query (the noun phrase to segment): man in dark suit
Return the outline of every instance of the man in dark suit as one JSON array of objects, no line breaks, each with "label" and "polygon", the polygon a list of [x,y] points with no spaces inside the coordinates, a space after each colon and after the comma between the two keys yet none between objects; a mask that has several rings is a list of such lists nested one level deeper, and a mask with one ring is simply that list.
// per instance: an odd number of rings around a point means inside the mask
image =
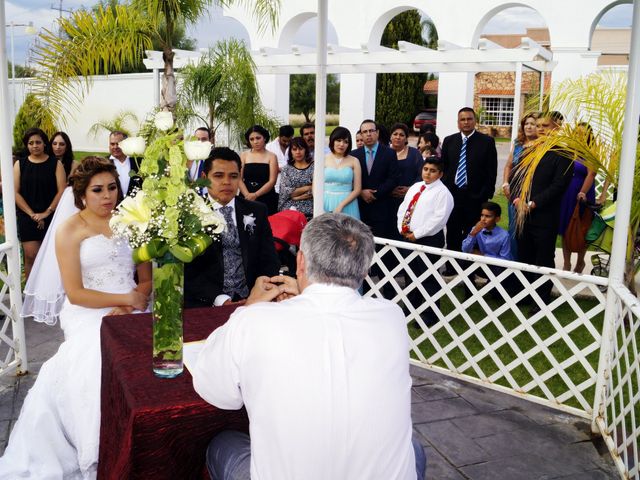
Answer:
[{"label": "man in dark suit", "polygon": [[[119,145],[121,141],[128,137],[126,133],[117,130],[111,132],[109,138],[109,143],[110,159],[114,164],[118,173],[122,192],[124,196],[130,195],[134,189],[140,189],[142,186],[142,178],[135,174],[138,172],[138,164],[134,159],[130,159],[122,150]],[[134,174],[130,175],[132,171]]]},{"label": "man in dark suit", "polygon": [[444,163],[444,174],[443,181],[454,197],[454,208],[447,224],[447,233],[446,237],[447,249],[461,251],[462,240],[465,238],[480,216],[482,204],[493,197],[497,172],[497,153],[494,139],[475,130],[476,118],[474,110],[469,107],[464,107],[458,113],[458,127],[460,132],[446,137],[443,142],[441,157]]},{"label": "man in dark suit", "polygon": [[[555,267],[555,247],[558,231],[560,212],[560,203],[573,175],[573,165],[570,159],[554,151],[547,151],[534,170],[527,206],[527,215],[522,229],[517,238],[518,244],[518,261],[534,265],[551,268]],[[561,117],[556,117],[551,113],[538,118],[536,122],[537,131],[540,136],[551,134],[559,126]],[[549,303],[552,284],[548,281],[538,287],[537,291],[543,302]],[[518,196],[512,202],[517,206],[523,200]],[[534,281],[537,275],[525,274],[530,281]],[[513,179],[512,192],[518,187]],[[533,311],[537,311],[539,306],[533,305]]]},{"label": "man in dark suit", "polygon": [[399,173],[397,162],[397,156],[394,150],[387,146],[378,142],[378,127],[373,120],[368,119],[363,121],[360,128],[363,138],[364,145],[350,153],[359,160],[362,174],[362,191],[358,200],[361,220],[370,227],[375,237],[396,238],[396,212],[393,208],[390,195],[391,191],[398,185]]},{"label": "man in dark suit", "polygon": [[204,253],[185,266],[185,308],[217,306],[246,299],[258,276],[266,275],[270,277],[279,274],[280,263],[275,248],[266,208],[263,204],[237,197],[240,179],[240,156],[234,151],[225,147],[216,147],[204,163],[203,175],[212,183],[207,187],[209,201],[214,209],[224,217],[228,227],[218,241],[214,242]]}]

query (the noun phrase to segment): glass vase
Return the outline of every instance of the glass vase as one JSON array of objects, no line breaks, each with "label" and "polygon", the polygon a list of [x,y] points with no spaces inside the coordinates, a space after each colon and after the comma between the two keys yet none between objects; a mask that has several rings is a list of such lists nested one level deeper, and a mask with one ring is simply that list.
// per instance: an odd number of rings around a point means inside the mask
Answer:
[{"label": "glass vase", "polygon": [[184,264],[168,252],[162,257],[154,259],[152,271],[153,290],[152,295],[153,341],[153,371],[156,376],[164,378],[172,378],[181,374],[183,370],[183,302]]}]

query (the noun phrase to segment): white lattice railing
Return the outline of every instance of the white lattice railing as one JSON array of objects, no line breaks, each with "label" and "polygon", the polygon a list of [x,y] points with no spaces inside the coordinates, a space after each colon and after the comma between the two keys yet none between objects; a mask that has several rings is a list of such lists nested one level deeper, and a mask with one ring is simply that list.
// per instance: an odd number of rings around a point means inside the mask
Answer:
[{"label": "white lattice railing", "polygon": [[615,311],[613,316],[614,324],[608,339],[608,348],[607,362],[610,367],[605,369],[605,387],[602,393],[603,401],[595,420],[598,428],[603,436],[621,474],[627,478],[640,479],[639,453],[640,431],[640,301],[625,288],[613,284],[609,290],[609,294],[614,296]]},{"label": "white lattice railing", "polygon": [[[597,174],[595,178],[595,198],[598,199],[604,187],[606,178],[602,174]],[[612,201],[614,192],[614,184],[609,183],[608,186],[606,195],[605,200]]]},{"label": "white lattice railing", "polygon": [[0,377],[14,372],[20,365],[20,361],[17,353],[20,347],[21,340],[18,336],[14,335],[14,322],[18,321],[22,322],[21,318],[15,318],[10,305],[10,290],[11,280],[8,274],[7,256],[11,248],[8,243],[1,243],[0,247],[0,321],[1,325],[0,330]]},{"label": "white lattice railing", "polygon": [[[593,409],[598,360],[606,296],[600,289],[607,286],[607,279],[521,264],[387,240],[378,239],[379,249],[373,262],[381,271],[380,278],[367,278],[368,295],[382,296],[391,287],[393,292],[393,301],[405,307],[411,340],[411,354],[413,363],[508,393],[513,394],[590,419]],[[552,281],[556,296],[546,305],[535,290],[545,281]],[[430,296],[421,283],[430,274],[438,281],[439,291]],[[440,321],[428,328],[421,315],[430,307],[434,309]],[[459,274],[446,281],[439,273],[448,261]],[[414,273],[415,262],[423,262],[426,270],[420,277]],[[416,288],[420,292],[418,304],[410,303],[410,292]],[[487,277],[487,281],[471,280],[477,274]],[[527,300],[532,300],[539,311],[533,311]],[[542,274],[537,278],[528,278],[525,274]],[[440,300],[440,308],[436,308],[436,300]],[[524,288],[515,287],[518,281]]]},{"label": "white lattice railing", "polygon": [[[366,296],[385,296],[405,308],[409,330],[412,363],[592,420],[604,438],[622,477],[640,480],[639,451],[640,433],[640,302],[625,287],[615,286],[608,288],[608,279],[556,270],[382,239],[376,239],[378,250],[373,261],[372,273],[365,281]],[[613,324],[604,347],[607,354],[601,354],[607,299],[605,295],[614,295],[615,312],[607,316]],[[553,283],[553,296],[546,304],[536,290],[547,281]],[[423,316],[431,307],[439,319],[435,325],[427,326]],[[422,282],[430,276],[437,281],[437,291],[430,295]],[[440,273],[448,262],[458,275],[444,278]],[[601,391],[597,394],[596,387],[599,371],[603,378]]]}]

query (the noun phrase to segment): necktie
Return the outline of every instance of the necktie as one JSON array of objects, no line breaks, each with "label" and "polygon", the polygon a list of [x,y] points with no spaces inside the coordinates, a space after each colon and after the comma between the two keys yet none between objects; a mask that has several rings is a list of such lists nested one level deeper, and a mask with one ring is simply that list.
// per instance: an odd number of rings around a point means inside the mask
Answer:
[{"label": "necktie", "polygon": [[238,231],[232,217],[233,213],[233,208],[227,205],[219,208],[225,220],[227,228],[222,235],[222,247],[224,272],[223,283],[223,292],[232,297],[246,298],[248,295],[248,291],[244,274]]},{"label": "necktie", "polygon": [[373,163],[374,158],[373,157],[373,153],[372,149],[366,149],[366,164],[368,173],[371,173],[371,171]]},{"label": "necktie", "polygon": [[459,189],[467,185],[467,180],[466,157],[466,149],[468,137],[463,136],[462,146],[461,148],[459,161],[456,172],[455,179],[455,184]]},{"label": "necktie", "polygon": [[406,233],[410,232],[410,224],[414,209],[421,194],[425,189],[427,185],[422,185],[420,189],[414,196],[410,202],[404,215],[402,222],[402,233]]}]

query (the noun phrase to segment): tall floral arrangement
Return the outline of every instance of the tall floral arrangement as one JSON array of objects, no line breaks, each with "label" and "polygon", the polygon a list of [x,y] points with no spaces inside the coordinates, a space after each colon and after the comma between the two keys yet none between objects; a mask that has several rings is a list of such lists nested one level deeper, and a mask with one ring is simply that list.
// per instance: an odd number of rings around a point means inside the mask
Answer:
[{"label": "tall floral arrangement", "polygon": [[197,192],[194,183],[188,182],[186,160],[200,160],[206,158],[211,148],[211,143],[183,141],[181,130],[174,129],[171,112],[160,112],[155,116],[156,137],[146,146],[143,137],[130,137],[120,142],[123,152],[133,158],[140,158],[138,173],[143,179],[142,189],[121,201],[109,223],[116,236],[127,238],[133,249],[134,262],[138,263],[162,257],[168,252],[181,262],[190,262],[210,245],[214,237],[224,229],[224,220],[207,205],[205,201]]}]

